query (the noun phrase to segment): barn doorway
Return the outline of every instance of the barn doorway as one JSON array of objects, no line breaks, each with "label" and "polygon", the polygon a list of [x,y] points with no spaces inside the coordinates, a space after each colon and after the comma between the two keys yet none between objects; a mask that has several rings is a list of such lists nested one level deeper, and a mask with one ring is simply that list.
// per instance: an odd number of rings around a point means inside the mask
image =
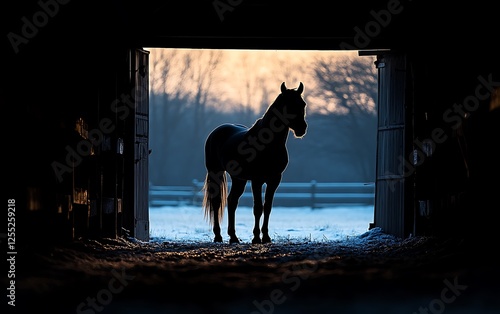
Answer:
[{"label": "barn doorway", "polygon": [[[203,147],[205,138],[212,129],[226,121],[250,126],[260,117],[278,94],[281,81],[291,88],[303,82],[305,87],[304,98],[308,105],[307,119],[310,126],[307,135],[301,139],[289,138],[287,143],[290,160],[275,199],[269,228],[275,239],[333,240],[365,232],[373,222],[375,196],[377,134],[378,74],[374,55],[361,55],[355,51],[232,50],[143,48],[149,52],[150,85],[149,110],[149,203],[150,235],[152,240],[211,241],[212,235],[209,225],[204,219],[201,205],[203,180],[205,175]],[[243,241],[247,242],[251,236],[253,220],[251,192],[248,185],[236,213],[236,226]],[[221,225],[224,231],[228,224],[224,217]]]}]

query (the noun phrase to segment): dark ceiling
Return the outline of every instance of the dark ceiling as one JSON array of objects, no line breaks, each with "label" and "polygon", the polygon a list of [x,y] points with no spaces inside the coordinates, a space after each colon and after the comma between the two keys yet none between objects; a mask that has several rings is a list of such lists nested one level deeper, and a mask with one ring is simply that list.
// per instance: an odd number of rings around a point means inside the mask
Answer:
[{"label": "dark ceiling", "polygon": [[[357,49],[374,49],[381,48],[406,49],[418,47],[429,50],[437,48],[462,49],[468,44],[478,47],[491,47],[497,27],[497,15],[490,2],[482,1],[443,3],[410,0],[342,1],[331,2],[312,0],[304,2],[249,0],[184,1],[136,0],[101,2],[54,1],[47,1],[52,14],[30,41],[46,48],[48,43],[63,47],[73,43],[77,45],[91,41],[103,45],[127,43],[147,47],[299,49],[324,49],[335,50],[350,47]],[[6,33],[20,33],[24,17],[30,20],[43,9],[37,1],[9,2],[11,9],[3,11],[3,20],[8,21]],[[356,37],[361,30],[368,34],[368,38]],[[57,8],[52,4],[61,2],[67,4],[58,4]],[[11,46],[7,51],[13,52]]]}]

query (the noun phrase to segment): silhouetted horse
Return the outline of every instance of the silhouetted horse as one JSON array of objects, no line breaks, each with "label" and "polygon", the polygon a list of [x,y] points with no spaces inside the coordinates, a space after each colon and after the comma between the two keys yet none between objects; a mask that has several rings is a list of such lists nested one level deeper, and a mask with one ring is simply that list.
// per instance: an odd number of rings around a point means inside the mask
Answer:
[{"label": "silhouetted horse", "polygon": [[[205,164],[207,171],[204,187],[204,200],[205,218],[208,218],[215,234],[214,242],[222,242],[220,222],[223,216],[226,200],[227,189],[226,172],[230,175],[232,184],[227,200],[228,212],[228,234],[230,238],[230,243],[239,243],[235,230],[235,213],[240,196],[244,193],[246,182],[250,179],[254,202],[253,209],[255,220],[253,232],[254,236],[252,243],[264,243],[271,242],[268,232],[268,226],[274,195],[282,179],[282,174],[288,163],[288,155],[286,146],[289,130],[293,131],[295,137],[299,138],[305,135],[307,127],[305,119],[305,110],[306,104],[301,95],[304,88],[302,81],[297,89],[287,89],[284,82],[281,85],[281,93],[268,108],[263,116],[256,121],[251,128],[236,124],[223,124],[214,129],[206,139],[205,148]],[[262,186],[266,183],[264,203],[262,201]],[[261,230],[259,226],[262,213],[265,214]],[[259,235],[262,229],[262,240]]]}]

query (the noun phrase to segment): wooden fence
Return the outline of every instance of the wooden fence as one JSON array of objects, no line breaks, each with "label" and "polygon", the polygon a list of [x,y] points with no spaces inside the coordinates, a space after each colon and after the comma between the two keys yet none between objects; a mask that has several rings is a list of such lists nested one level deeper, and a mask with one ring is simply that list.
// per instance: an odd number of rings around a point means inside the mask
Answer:
[{"label": "wooden fence", "polygon": [[[320,182],[313,181],[309,182],[282,182],[276,191],[273,206],[310,207],[313,209],[331,206],[346,205],[373,205],[375,196],[375,187],[374,183],[342,182]],[[194,180],[192,186],[160,186],[150,185],[149,190],[149,207],[162,206],[201,205],[203,198],[203,182]],[[241,197],[239,203],[242,206],[252,206],[253,201],[250,185],[248,182],[245,191]],[[228,183],[230,189],[231,182]]]}]

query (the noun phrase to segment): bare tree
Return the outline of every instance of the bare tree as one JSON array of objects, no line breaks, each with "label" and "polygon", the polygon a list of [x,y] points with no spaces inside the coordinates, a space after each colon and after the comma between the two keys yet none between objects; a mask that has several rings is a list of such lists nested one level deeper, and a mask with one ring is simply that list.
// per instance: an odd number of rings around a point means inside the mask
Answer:
[{"label": "bare tree", "polygon": [[[317,59],[313,67],[317,88],[311,92],[313,97],[322,100],[316,109],[325,114],[341,115],[343,126],[343,137],[333,139],[329,146],[330,151],[341,151],[348,152],[348,158],[357,163],[361,177],[372,178],[374,171],[374,161],[370,158],[375,158],[376,138],[376,110],[377,88],[377,70],[373,63],[374,59],[369,57],[342,56],[338,57],[328,56]],[[337,124],[340,119],[335,119]]]},{"label": "bare tree", "polygon": [[[175,83],[180,80],[185,79],[188,75],[190,64],[184,55],[175,50],[153,49],[150,54],[151,69],[150,118],[150,146],[152,150],[150,161],[152,165],[160,165],[170,162],[168,161],[172,154],[168,154],[175,146],[175,131],[179,124],[189,112],[189,91]],[[160,167],[151,171],[150,177],[152,181],[158,182],[167,177],[166,168]]]},{"label": "bare tree", "polygon": [[193,136],[195,140],[199,139],[202,135],[201,132],[206,124],[206,111],[211,99],[212,87],[216,74],[215,70],[216,70],[220,63],[222,55],[221,51],[211,50],[197,50],[186,56],[188,57],[191,65],[189,69],[190,77],[194,88],[191,96],[194,110],[194,125]]},{"label": "bare tree", "polygon": [[243,103],[243,115],[248,122],[252,123],[265,112],[274,100],[275,95],[279,92],[280,80],[276,78],[277,74],[274,68],[269,67],[277,61],[276,56],[266,51],[265,55],[260,57],[251,53],[243,55],[240,60],[241,82],[243,86],[240,90],[242,95]]},{"label": "bare tree", "polygon": [[194,119],[195,125],[203,125],[205,112],[208,105],[212,99],[211,95],[211,91],[216,71],[221,59],[221,52],[212,50],[195,50],[189,51],[160,49],[162,50],[153,50],[151,55],[152,69],[152,103],[161,109],[157,118],[161,119],[164,123],[169,125],[170,128],[175,127],[190,108],[194,109]]}]

